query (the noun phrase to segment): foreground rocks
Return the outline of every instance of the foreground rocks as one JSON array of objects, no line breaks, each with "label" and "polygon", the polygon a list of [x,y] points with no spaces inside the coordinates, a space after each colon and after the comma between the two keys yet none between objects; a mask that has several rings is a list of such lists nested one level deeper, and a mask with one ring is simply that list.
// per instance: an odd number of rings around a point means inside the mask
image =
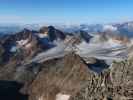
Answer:
[{"label": "foreground rocks", "polygon": [[72,100],[132,100],[133,98],[133,63],[133,59],[129,59],[131,60],[128,60],[120,62],[114,62],[110,67],[110,68],[102,72],[101,74],[97,75],[93,75],[93,77],[88,82],[88,86],[87,86],[80,91],[77,95],[78,96],[74,96]]},{"label": "foreground rocks", "polygon": [[[17,87],[17,95],[18,93],[17,99],[12,99],[15,100],[22,99],[23,94],[28,96],[29,97],[25,100],[132,100],[133,98],[133,59],[131,58],[127,60],[119,62],[113,62],[113,64],[108,68],[103,69],[100,73],[95,72],[92,68],[92,65],[98,65],[96,64],[100,61],[94,59],[90,59],[91,63],[85,63],[85,61],[79,56],[73,53],[68,53],[65,57],[57,59],[50,60],[45,62],[41,64],[34,64],[34,63],[29,65],[23,66],[16,65],[16,62],[11,61],[10,63],[5,66],[1,67],[0,68],[0,77],[1,83],[0,81],[1,85],[3,81],[7,83],[11,81],[18,82],[14,84],[24,84],[18,89]],[[1,88],[0,86],[0,90],[5,91],[4,94],[9,93],[6,88],[2,88],[3,84]],[[13,88],[12,89],[12,84],[7,84],[7,87],[11,87],[11,91],[15,88],[13,84]],[[99,64],[99,67],[103,65],[104,66],[103,60],[100,66]],[[5,100],[12,100],[10,99],[2,99]],[[3,86],[6,87],[6,84]],[[22,96],[18,96],[21,94]]]},{"label": "foreground rocks", "polygon": [[133,99],[133,59],[129,59],[129,60],[121,62],[117,63],[119,62],[117,62],[113,64],[112,64],[110,73],[110,77],[111,81],[113,84],[114,92],[116,93],[115,97],[118,98],[122,99],[120,100],[124,100],[127,99],[125,100]]},{"label": "foreground rocks", "polygon": [[78,56],[74,54],[70,54],[61,60],[57,60],[55,64],[48,63],[50,64],[46,67],[49,69],[45,69],[41,71],[37,77],[33,82],[29,90],[30,100],[37,100],[41,98],[40,100],[58,100],[56,99],[55,99],[59,93],[66,94],[70,96],[70,100],[126,100],[133,99],[133,71],[133,66],[132,59],[120,62],[114,62],[109,68],[104,70],[100,73],[97,73],[93,71],[89,65],[87,66],[82,59]]}]

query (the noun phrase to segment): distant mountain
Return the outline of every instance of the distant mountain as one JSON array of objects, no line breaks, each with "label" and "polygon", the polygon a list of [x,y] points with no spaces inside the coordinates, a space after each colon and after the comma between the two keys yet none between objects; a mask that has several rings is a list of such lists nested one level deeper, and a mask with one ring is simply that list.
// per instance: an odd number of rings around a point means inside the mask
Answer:
[{"label": "distant mountain", "polygon": [[16,32],[18,32],[23,28],[20,26],[4,26],[0,25],[0,34],[12,34]]},{"label": "distant mountain", "polygon": [[[54,25],[55,28],[62,31],[66,33],[72,33],[80,31],[84,31],[90,33],[90,34],[93,33],[93,34],[95,33],[104,32],[108,32],[116,34],[126,35],[130,37],[131,36],[133,36],[133,22],[131,21],[129,22],[118,23],[108,24],[83,24],[67,25]],[[11,25],[13,24],[5,25],[0,24],[0,34],[12,34],[20,31],[24,29],[25,28],[30,30],[34,30],[38,31],[43,25],[37,24],[22,24],[24,25],[15,24]]]},{"label": "distant mountain", "polygon": [[[30,30],[25,28],[22,30],[18,32],[15,32],[11,34],[5,34],[1,36],[2,40],[1,38],[0,43],[1,49],[3,49],[1,56],[3,62],[7,62],[11,60],[12,58],[17,60],[22,59],[25,60],[23,59],[29,58],[35,55],[39,52],[45,51],[56,46],[56,42],[54,41],[64,41],[66,37],[66,36],[62,31],[58,30],[52,26],[47,26],[49,27],[41,27],[38,31]],[[18,58],[19,56],[19,59]]]},{"label": "distant mountain", "polygon": [[89,24],[81,24],[79,25],[65,25],[59,26],[55,26],[56,28],[62,30],[62,31],[70,33],[80,31],[80,30],[88,32],[94,32],[92,33],[102,31],[103,27],[101,24],[87,25]]},{"label": "distant mountain", "polygon": [[128,37],[133,37],[133,22],[124,22],[126,23],[117,24],[113,26],[117,27],[117,30],[120,34],[130,36]]},{"label": "distant mountain", "polygon": [[116,34],[123,35],[130,37],[133,37],[133,23],[132,21],[130,22],[117,23],[113,24],[93,24],[89,25],[87,24],[73,25],[69,25],[55,26],[56,28],[61,30],[65,32],[72,33],[74,33],[78,31],[82,31],[80,30],[87,32],[91,34],[93,33],[94,35],[94,33],[105,32]]},{"label": "distant mountain", "polygon": [[[128,36],[132,37],[133,27],[133,22],[126,22],[128,23],[113,24],[109,24],[103,25],[99,24],[93,25],[88,25],[84,24],[75,26],[65,26],[65,25],[61,27],[53,26],[44,26],[40,28],[39,27],[41,26],[35,25],[34,24],[32,28],[32,25],[18,26],[11,26],[16,28],[13,29],[10,27],[9,28],[5,27],[5,34],[0,37],[0,44],[2,51],[1,55],[3,59],[3,62],[9,61],[11,58],[15,59],[19,57],[22,59],[26,59],[28,55],[29,58],[38,55],[38,53],[44,52],[45,56],[50,56],[47,53],[53,56],[57,57],[59,55],[58,54],[62,56],[65,52],[65,47],[69,51],[71,51],[71,48],[79,54],[77,55],[86,56],[92,56],[103,58],[104,60],[109,59],[126,58],[128,54],[128,52],[127,48],[132,45],[132,41]],[[35,58],[39,61],[41,60],[40,55],[39,57]],[[114,48],[117,48],[118,50],[114,50]],[[121,51],[119,51],[120,48]],[[44,56],[41,56],[43,58]],[[28,28],[23,28],[26,27]]]},{"label": "distant mountain", "polygon": [[42,25],[36,24],[0,24],[0,35],[7,34],[13,34],[21,31],[25,28],[31,30],[39,30],[41,26]]}]

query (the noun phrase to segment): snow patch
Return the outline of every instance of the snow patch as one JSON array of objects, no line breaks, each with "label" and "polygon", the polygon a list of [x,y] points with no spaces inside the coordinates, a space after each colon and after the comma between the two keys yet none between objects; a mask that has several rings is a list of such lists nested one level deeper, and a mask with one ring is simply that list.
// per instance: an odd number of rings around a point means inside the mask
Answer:
[{"label": "snow patch", "polygon": [[59,42],[61,43],[57,43],[56,47],[54,47],[48,50],[38,54],[36,57],[31,60],[31,62],[42,62],[48,59],[55,58],[57,58],[64,55],[66,53],[64,51],[66,47],[67,46],[63,44],[65,43]]},{"label": "snow patch", "polygon": [[32,45],[33,44],[29,43],[25,45],[26,48],[30,48]]},{"label": "snow patch", "polygon": [[40,33],[38,34],[37,34],[39,38],[43,38],[48,37],[48,36],[49,35]]},{"label": "snow patch", "polygon": [[18,48],[17,46],[13,46],[10,50],[10,52],[16,52]]},{"label": "snow patch", "polygon": [[108,41],[109,46],[114,47],[121,46],[121,44],[122,46],[121,41],[110,39]]},{"label": "snow patch", "polygon": [[37,100],[43,100],[43,96],[39,97],[39,99]]},{"label": "snow patch", "polygon": [[28,39],[24,40],[17,41],[18,45],[23,46],[27,44],[28,43]]},{"label": "snow patch", "polygon": [[70,96],[71,95],[59,93],[56,95],[56,100],[69,100]]},{"label": "snow patch", "polygon": [[117,59],[118,61],[118,59],[121,60],[127,58],[127,46],[126,46],[122,44],[118,42],[120,41],[117,42],[111,39],[110,39],[105,42],[101,42],[97,43],[99,42],[93,42],[95,41],[88,43],[90,44],[83,42],[76,46],[78,49],[77,48],[76,53],[80,55],[82,57],[87,57],[85,58],[90,57],[95,57],[99,59],[106,60],[108,62],[112,62],[112,61]]}]

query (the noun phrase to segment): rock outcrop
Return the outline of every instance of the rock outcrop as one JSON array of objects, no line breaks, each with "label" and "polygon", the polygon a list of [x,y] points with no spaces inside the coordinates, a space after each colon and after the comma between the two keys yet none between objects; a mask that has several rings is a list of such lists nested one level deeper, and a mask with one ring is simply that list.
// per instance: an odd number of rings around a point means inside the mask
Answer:
[{"label": "rock outcrop", "polygon": [[93,77],[88,82],[88,86],[87,86],[80,91],[81,92],[76,95],[78,96],[73,97],[72,100],[132,100],[133,98],[133,66],[133,62],[132,64],[133,59],[128,60],[119,62],[115,62],[111,65],[109,69],[104,70],[102,73],[93,75]]},{"label": "rock outcrop", "polygon": [[49,38],[50,41],[53,41],[59,39],[64,40],[66,36],[65,35],[63,32],[57,29],[56,30],[53,26],[49,26],[47,27],[43,27],[40,29],[40,33],[47,34]]},{"label": "rock outcrop", "polygon": [[[65,57],[60,60],[58,60],[54,63],[53,64],[51,63],[47,64],[46,69],[45,67],[40,73],[39,73],[37,77],[33,82],[30,87],[29,91],[30,99],[28,100],[39,100],[41,97],[41,100],[55,100],[56,96],[61,93],[61,94],[65,94],[68,95],[73,96],[80,91],[80,89],[86,85],[85,81],[88,81],[85,79],[88,79],[88,75],[93,75],[91,71],[88,68],[83,62],[79,56],[72,53],[65,56]],[[46,64],[44,63],[45,64],[44,67]]]}]

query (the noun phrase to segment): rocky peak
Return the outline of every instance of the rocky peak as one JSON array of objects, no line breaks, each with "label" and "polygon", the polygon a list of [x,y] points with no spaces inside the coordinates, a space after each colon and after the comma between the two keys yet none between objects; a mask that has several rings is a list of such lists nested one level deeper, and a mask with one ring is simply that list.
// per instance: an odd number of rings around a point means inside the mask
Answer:
[{"label": "rocky peak", "polygon": [[41,33],[49,32],[48,31],[48,27],[44,27],[46,26],[42,27],[41,27],[39,31]]},{"label": "rocky peak", "polygon": [[92,37],[92,36],[87,33],[89,32],[81,31],[80,32],[80,37],[88,43]]},{"label": "rocky peak", "polygon": [[29,29],[26,29],[22,30],[22,31],[17,33],[12,36],[14,39],[14,40],[19,41],[20,40],[24,40],[32,36],[32,31],[28,30]]},{"label": "rocky peak", "polygon": [[3,61],[6,62],[10,60],[10,58],[15,57],[13,56],[21,55],[21,58],[24,57],[28,56],[36,52],[38,48],[37,49],[37,44],[38,42],[36,37],[35,37],[33,32],[27,29],[25,29],[20,32],[16,33],[12,35],[7,36],[5,40],[4,41],[3,43],[2,41],[2,45],[4,49],[4,52],[2,56],[4,57],[1,57],[5,60]]},{"label": "rocky peak", "polygon": [[45,34],[47,34],[49,38],[50,41],[53,41],[59,39],[64,40],[65,38],[65,34],[62,32],[56,29],[52,26],[47,26],[49,27],[43,27],[40,29],[40,33]]},{"label": "rocky peak", "polygon": [[117,42],[115,43],[125,44],[129,44],[130,43],[130,39],[126,36],[116,35],[118,36],[114,36],[112,37],[113,41]]}]

